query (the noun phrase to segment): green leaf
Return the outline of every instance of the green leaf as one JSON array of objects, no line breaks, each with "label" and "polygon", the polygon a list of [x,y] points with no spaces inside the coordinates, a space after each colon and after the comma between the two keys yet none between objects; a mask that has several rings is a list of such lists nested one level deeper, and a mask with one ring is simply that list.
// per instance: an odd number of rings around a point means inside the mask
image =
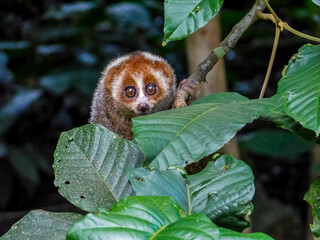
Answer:
[{"label": "green leaf", "polygon": [[185,180],[179,171],[175,170],[170,170],[160,171],[156,169],[151,170],[143,168],[132,168],[127,170],[127,175],[134,189],[136,195],[141,196],[170,196],[177,200],[179,204],[185,211],[189,211],[190,206],[189,201],[189,197],[187,188]]},{"label": "green leaf", "polygon": [[297,134],[301,137],[307,141],[311,141],[313,142],[317,141],[317,138],[315,134],[312,130],[304,128],[301,124],[286,114],[284,112],[284,99],[282,95],[277,94],[272,97],[268,99],[265,99],[270,103],[268,104],[273,105],[270,109],[270,111],[267,111],[262,114],[261,117],[269,121],[273,121],[277,126],[290,131]]},{"label": "green leaf", "polygon": [[320,177],[317,177],[312,183],[308,192],[305,194],[304,199],[306,201],[310,204],[312,208],[313,222],[310,226],[312,232],[315,240],[319,240],[320,238],[320,201],[319,203],[320,195]]},{"label": "green leaf", "polygon": [[67,240],[106,239],[131,239],[148,240],[152,239],[163,240],[183,239],[204,240],[225,240],[229,239],[250,240],[256,239],[267,240],[273,239],[261,233],[249,234],[243,234],[224,229],[220,229],[207,217],[203,213],[198,213],[186,216],[177,201],[170,197],[143,197],[131,196],[123,199],[112,207],[108,213],[104,209],[96,215],[89,213],[83,219],[72,226],[67,235]]},{"label": "green leaf", "polygon": [[198,214],[193,214],[173,223],[168,226],[164,228],[164,230],[159,232],[159,234],[156,233],[152,235],[157,237],[155,239],[159,240],[176,239],[189,239],[210,240],[219,239],[219,230],[214,223],[212,223],[210,219],[203,214],[197,213]]},{"label": "green leaf", "polygon": [[81,219],[83,215],[72,213],[58,213],[48,212],[40,210],[35,210],[30,212],[19,221],[13,225],[9,231],[4,235],[0,239],[3,240],[23,239],[24,240],[40,240],[65,239],[67,232],[72,225],[73,224]]},{"label": "green leaf", "polygon": [[291,133],[287,131],[282,131],[269,129],[267,130],[263,130],[257,131],[238,137],[238,141],[241,147],[254,153],[265,155],[277,158],[292,158],[297,157],[301,154],[311,150],[314,146],[314,144],[305,141],[301,138],[295,134]]},{"label": "green leaf", "polygon": [[220,226],[227,226],[232,229],[241,230],[249,226],[247,217],[252,211],[252,207],[250,202],[254,194],[253,174],[249,166],[242,161],[227,155],[219,158],[214,162],[209,162],[206,168],[197,174],[189,176],[185,179],[181,174],[181,171],[173,170],[168,170],[160,171],[156,169],[151,170],[145,169],[130,169],[127,173],[128,177],[134,188],[136,194],[142,196],[170,196],[176,199],[185,211],[195,213],[203,212],[217,224]]},{"label": "green leaf", "polygon": [[262,233],[258,233],[244,234],[232,231],[228,229],[223,228],[219,228],[220,232],[220,240],[273,240],[273,238]]},{"label": "green leaf", "polygon": [[302,126],[315,132],[318,137],[320,130],[320,45],[315,45],[307,44],[300,48],[298,53],[293,56],[289,62],[289,64],[283,72],[283,77],[279,82],[278,93],[284,97],[284,112],[296,121],[300,122]]},{"label": "green leaf", "polygon": [[97,212],[100,207],[108,208],[122,198],[131,194],[133,190],[126,177],[124,170],[128,167],[138,167],[142,164],[144,157],[140,149],[132,143],[119,137],[107,129],[100,125],[89,124],[82,127],[75,128],[67,132],[62,133],[59,140],[54,154],[55,186],[59,187],[59,193],[72,203],[85,211],[93,212]]},{"label": "green leaf", "polygon": [[222,5],[223,0],[191,0],[187,1],[177,0],[165,0],[164,3],[165,15],[164,34],[164,38],[163,42],[166,43],[170,41],[178,40],[184,38],[193,33],[199,29],[207,24],[219,11]]},{"label": "green leaf", "polygon": [[[188,164],[199,160],[218,150],[226,143],[247,123],[249,123],[258,118],[262,112],[266,111],[270,106],[264,103],[265,100],[249,100],[239,94],[233,93],[217,93],[207,99],[209,103],[194,104],[187,107],[165,111],[133,119],[133,131],[135,136],[135,140],[144,152],[148,161],[153,160],[151,165],[163,170],[170,166],[174,166],[184,167]],[[225,98],[225,103],[221,102],[221,96]],[[217,102],[213,101],[217,98]]]},{"label": "green leaf", "polygon": [[210,240],[219,239],[219,231],[215,224],[211,222],[209,218],[202,214],[197,214],[185,217],[183,211],[175,200],[169,197],[127,197],[122,200],[111,208],[109,212],[102,211],[97,215],[89,214],[84,217],[84,219],[74,225],[68,233],[67,240],[80,239],[159,239],[206,239]]},{"label": "green leaf", "polygon": [[186,180],[190,190],[192,208],[192,212],[203,212],[218,225],[240,231],[249,226],[248,217],[253,211],[251,201],[254,195],[255,190],[253,180],[254,182],[254,177],[251,168],[241,160],[238,160],[229,155],[225,155],[218,158],[216,161],[208,163],[207,167],[197,174],[188,176]]}]

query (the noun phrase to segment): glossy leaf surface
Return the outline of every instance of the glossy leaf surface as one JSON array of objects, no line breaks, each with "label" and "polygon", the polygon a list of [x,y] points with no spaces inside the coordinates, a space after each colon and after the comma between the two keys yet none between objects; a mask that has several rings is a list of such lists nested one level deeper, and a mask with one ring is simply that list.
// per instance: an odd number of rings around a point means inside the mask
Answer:
[{"label": "glossy leaf surface", "polygon": [[315,45],[307,44],[300,48],[297,54],[292,57],[288,65],[283,72],[283,78],[279,81],[278,94],[284,97],[284,112],[298,122],[304,127],[309,129],[315,132],[318,137],[320,130],[320,57],[320,45]]},{"label": "glossy leaf surface", "polygon": [[178,40],[186,37],[205,25],[218,13],[222,5],[223,0],[191,0],[187,1],[177,0],[164,0],[165,17],[164,34],[164,38],[163,42],[166,43],[170,41]]},{"label": "glossy leaf surface", "polygon": [[192,212],[203,212],[218,225],[241,231],[250,225],[248,221],[248,217],[253,211],[251,201],[254,195],[255,190],[254,185],[254,177],[251,168],[242,161],[235,158],[229,155],[224,155],[213,162],[209,162],[206,168],[197,174],[188,176],[187,181],[190,191],[192,208]]},{"label": "glossy leaf surface", "polygon": [[115,134],[100,125],[89,124],[82,127],[76,128],[61,134],[54,156],[55,160],[53,165],[55,172],[55,186],[59,187],[60,194],[69,200],[69,201],[83,210],[91,212],[98,212],[100,207],[108,208],[125,196],[131,195],[133,190],[126,177],[124,170],[128,167],[136,167],[141,166],[144,158],[143,154],[137,146],[130,142],[119,137]]},{"label": "glossy leaf surface", "polygon": [[252,210],[251,201],[255,191],[253,183],[254,178],[250,167],[242,161],[236,159],[229,155],[225,155],[213,162],[209,162],[208,166],[198,174],[187,176],[186,180],[181,174],[181,171],[173,170],[166,170],[162,171],[145,169],[131,169],[127,172],[129,180],[132,184],[136,194],[140,196],[170,196],[176,199],[184,210],[189,213],[196,213],[203,212],[219,226],[226,226],[232,229],[242,230],[249,225],[246,216],[251,214]]},{"label": "glossy leaf surface", "polygon": [[218,93],[205,98],[203,102],[182,108],[165,111],[133,119],[133,131],[135,136],[135,140],[144,152],[148,161],[152,161],[151,165],[163,170],[171,166],[185,167],[186,165],[199,160],[218,150],[226,143],[246,124],[251,122],[259,117],[259,116],[270,107],[261,100],[250,100],[236,93]]}]

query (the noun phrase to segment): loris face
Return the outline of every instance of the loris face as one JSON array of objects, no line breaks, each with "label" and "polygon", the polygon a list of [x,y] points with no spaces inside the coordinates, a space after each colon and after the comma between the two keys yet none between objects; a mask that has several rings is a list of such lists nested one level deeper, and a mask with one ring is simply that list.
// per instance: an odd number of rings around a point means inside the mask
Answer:
[{"label": "loris face", "polygon": [[171,67],[164,59],[146,52],[135,52],[135,53],[117,59],[108,65],[105,71],[105,86],[109,96],[111,95],[114,101],[121,110],[126,110],[136,116],[148,114],[162,110],[171,108],[172,102],[175,94],[176,82],[174,73]]}]

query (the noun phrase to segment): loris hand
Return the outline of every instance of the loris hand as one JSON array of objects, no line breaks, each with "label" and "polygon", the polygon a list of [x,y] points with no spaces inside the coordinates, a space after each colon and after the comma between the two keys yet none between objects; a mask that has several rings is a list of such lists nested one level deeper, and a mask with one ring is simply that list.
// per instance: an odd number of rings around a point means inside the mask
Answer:
[{"label": "loris hand", "polygon": [[202,84],[196,81],[187,81],[187,79],[183,79],[180,83],[179,85],[179,89],[183,89],[185,91],[189,94],[189,97],[187,99],[187,103],[188,105],[194,101],[195,100],[196,100],[200,93],[202,89]]}]

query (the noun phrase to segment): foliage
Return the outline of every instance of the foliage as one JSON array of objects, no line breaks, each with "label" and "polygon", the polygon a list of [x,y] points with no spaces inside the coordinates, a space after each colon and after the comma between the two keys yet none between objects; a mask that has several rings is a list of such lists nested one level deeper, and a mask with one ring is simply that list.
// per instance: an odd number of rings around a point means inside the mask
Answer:
[{"label": "foliage", "polygon": [[64,239],[68,230],[74,223],[82,218],[82,215],[73,213],[59,213],[47,212],[39,210],[35,210],[30,212],[23,218],[12,226],[10,230],[6,234],[1,237],[2,240],[13,239],[28,239],[41,240]]},{"label": "foliage", "polygon": [[55,159],[53,167],[55,171],[55,184],[59,189],[60,194],[72,203],[85,211],[92,212],[98,212],[99,208],[103,206],[108,208],[122,198],[132,194],[133,190],[125,176],[124,169],[130,167],[141,166],[144,156],[140,149],[130,142],[119,137],[103,127],[99,125],[87,125],[80,128],[76,128],[61,134],[54,156]]},{"label": "foliage", "polygon": [[173,198],[165,197],[129,197],[122,200],[111,208],[109,212],[103,210],[97,215],[89,214],[79,222],[75,223],[68,233],[67,239],[105,239],[109,238],[116,239],[204,239],[212,240],[217,239],[238,239],[237,237],[245,239],[272,239],[264,234],[240,234],[236,232],[219,228],[207,217],[203,214],[199,213],[190,215],[187,215],[179,205]]},{"label": "foliage", "polygon": [[209,1],[199,0],[186,2],[182,2],[178,0],[164,0],[165,14],[164,37],[163,45],[170,41],[179,40],[186,37],[202,27],[208,23],[219,11],[222,5],[223,0],[219,0]]},{"label": "foliage", "polygon": [[[187,175],[183,168],[216,151],[227,142],[248,123],[262,116],[268,119],[281,122],[281,127],[300,133],[310,132],[316,141],[320,132],[319,83],[316,66],[319,62],[319,46],[307,45],[302,47],[297,55],[293,57],[284,71],[284,77],[280,80],[277,95],[272,98],[260,100],[249,100],[243,96],[233,93],[216,94],[199,100],[192,105],[183,109],[171,110],[139,118],[133,120],[134,143],[120,138],[103,127],[96,125],[87,125],[61,134],[55,153],[54,167],[56,178],[55,183],[62,195],[75,205],[86,211],[90,212],[79,221],[82,216],[70,213],[31,212],[16,224],[2,239],[18,238],[26,234],[25,238],[36,239],[43,234],[63,238],[68,230],[67,239],[135,238],[146,239],[164,239],[177,237],[191,239],[272,239],[261,233],[246,235],[229,229],[240,231],[249,225],[248,217],[252,211],[251,201],[254,191],[252,171],[245,163],[230,156],[223,156],[208,163],[207,167],[195,175]],[[95,76],[96,56],[89,52],[95,48],[90,48],[87,31],[84,37],[82,29],[103,29],[108,32],[108,23],[116,22],[134,29],[137,22],[129,20],[118,21],[120,8],[135,10],[144,19],[146,26],[150,26],[148,13],[137,5],[129,3],[122,5],[115,4],[110,19],[106,20],[99,1],[85,4],[77,3],[64,5],[45,14],[45,18],[54,21],[72,19],[77,24],[64,28],[46,28],[38,30],[34,37],[35,41],[42,41],[52,47],[43,49],[37,48],[38,54],[56,53],[60,53],[71,39],[79,39],[76,45],[91,49],[80,53],[75,49],[73,53],[79,62],[90,69],[86,73],[79,71],[85,76]],[[80,78],[80,85],[74,78],[76,70],[72,67],[63,73],[39,71],[41,91],[32,93],[27,106],[42,96],[42,90],[49,94],[62,96],[73,90],[90,89],[91,83],[86,77]],[[17,42],[13,44],[1,43],[0,47],[13,52],[19,49],[28,52],[33,48],[32,42]],[[179,38],[197,29],[210,19],[203,19],[202,7],[205,1],[199,2],[191,8],[198,14],[201,24],[195,25],[194,29],[179,32]],[[313,194],[319,185],[316,181],[306,198],[318,212],[318,207],[315,203]],[[220,8],[220,5],[210,6],[212,18]],[[130,180],[137,195],[150,195],[124,197],[133,193],[127,179]],[[51,40],[65,42],[65,46],[52,46]],[[192,26],[189,15],[185,12],[180,16]],[[93,13],[99,23],[86,21]],[[318,229],[318,214],[315,214],[316,220],[312,230]],[[15,106],[15,97],[7,104]],[[168,29],[179,29],[169,23]],[[5,132],[10,129],[10,125],[3,128]],[[143,154],[139,148],[145,153],[147,159],[143,159]],[[3,109],[4,115],[11,112]],[[301,76],[305,80],[301,85]],[[85,15],[78,14],[85,10]],[[10,82],[10,75],[5,81]],[[90,94],[84,90],[83,95]],[[98,208],[111,208],[108,210]]]},{"label": "foliage", "polygon": [[283,72],[283,76],[279,82],[278,94],[282,96],[284,100],[283,104],[285,113],[300,123],[302,126],[315,132],[316,136],[318,136],[320,132],[320,112],[319,108],[320,96],[319,92],[320,86],[320,45],[312,46],[310,43],[300,48],[297,54],[293,56],[286,67]]},{"label": "foliage", "polygon": [[299,136],[288,131],[275,130],[269,129],[264,129],[240,136],[238,139],[241,148],[257,154],[264,155],[276,158],[285,158],[287,157],[293,159],[304,153],[308,152],[314,147],[313,143],[305,141]]},{"label": "foliage", "polygon": [[[53,174],[52,170],[46,171],[52,164],[52,151],[59,137],[60,132],[87,123],[92,94],[105,63],[117,56],[137,49],[146,50],[158,53],[170,60],[180,73],[183,63],[177,61],[178,55],[184,52],[181,44],[171,44],[168,49],[161,48],[163,4],[152,1],[137,1],[133,3],[93,1],[56,1],[46,0],[38,3],[27,1],[2,2],[0,13],[1,22],[0,27],[0,144],[0,176],[6,179],[6,184],[0,183],[0,195],[4,197],[0,201],[0,210],[11,211],[33,207],[35,197],[45,205],[44,201],[52,202],[46,198],[55,190],[52,185]],[[13,156],[12,152],[16,152],[19,148],[19,156]],[[177,55],[169,54],[173,47]],[[37,161],[30,158],[30,151]],[[10,190],[12,185],[15,185],[15,191]]]},{"label": "foliage", "polygon": [[[195,162],[216,151],[226,143],[247,123],[249,123],[256,119],[271,106],[267,104],[261,104],[259,100],[249,100],[239,94],[233,93],[218,93],[202,99],[192,105],[185,108],[177,109],[154,114],[152,115],[133,119],[133,131],[135,135],[135,140],[146,154],[147,161],[153,159],[151,165],[161,169],[165,169],[172,165],[179,165],[183,167],[190,163]],[[218,128],[212,126],[219,126]]]},{"label": "foliage", "polygon": [[189,214],[203,212],[213,221],[219,225],[235,229],[240,231],[249,226],[247,216],[251,214],[252,210],[252,206],[250,202],[254,194],[253,175],[251,169],[243,162],[227,155],[219,158],[213,162],[209,162],[206,168],[199,173],[194,175],[187,176],[183,178],[180,169],[172,169],[160,171],[156,169],[150,170],[143,168],[133,169],[127,170],[129,179],[133,186],[136,194],[142,196],[171,196],[178,200],[180,206]]},{"label": "foliage", "polygon": [[310,225],[311,230],[315,239],[317,240],[320,239],[320,207],[319,203],[320,185],[320,179],[318,176],[312,183],[308,192],[305,194],[304,199],[306,201],[311,205],[312,209],[312,215],[314,219],[313,223],[311,224]]}]

